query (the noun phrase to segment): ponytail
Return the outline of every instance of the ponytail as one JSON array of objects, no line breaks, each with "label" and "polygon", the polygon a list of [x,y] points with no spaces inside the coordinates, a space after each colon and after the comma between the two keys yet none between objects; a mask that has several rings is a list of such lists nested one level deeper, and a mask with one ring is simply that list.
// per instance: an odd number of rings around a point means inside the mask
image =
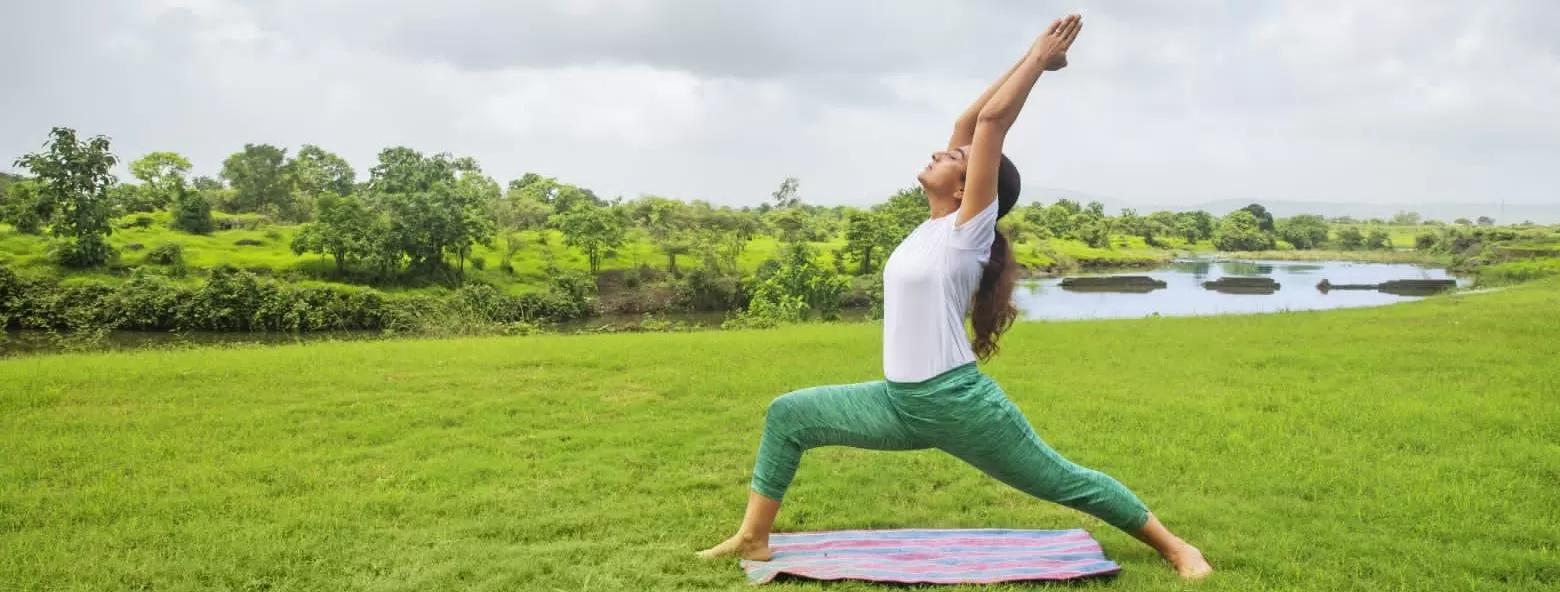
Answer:
[{"label": "ponytail", "polygon": [[1016,318],[1018,311],[1011,301],[1016,281],[1016,264],[1008,238],[1002,231],[997,230],[991,246],[990,256],[981,276],[978,289],[973,298],[972,323],[974,331],[972,347],[978,359],[986,361],[996,354],[999,348],[997,342],[1000,334],[1010,327]]}]

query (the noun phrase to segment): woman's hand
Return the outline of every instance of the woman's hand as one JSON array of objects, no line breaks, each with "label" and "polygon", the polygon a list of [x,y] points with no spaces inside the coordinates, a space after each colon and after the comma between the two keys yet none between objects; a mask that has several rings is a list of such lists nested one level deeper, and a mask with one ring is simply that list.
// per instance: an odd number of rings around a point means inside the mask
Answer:
[{"label": "woman's hand", "polygon": [[1039,61],[1046,71],[1055,71],[1064,68],[1068,65],[1066,53],[1082,28],[1081,16],[1074,14],[1053,21],[1044,34],[1037,38],[1031,48],[1031,57]]}]

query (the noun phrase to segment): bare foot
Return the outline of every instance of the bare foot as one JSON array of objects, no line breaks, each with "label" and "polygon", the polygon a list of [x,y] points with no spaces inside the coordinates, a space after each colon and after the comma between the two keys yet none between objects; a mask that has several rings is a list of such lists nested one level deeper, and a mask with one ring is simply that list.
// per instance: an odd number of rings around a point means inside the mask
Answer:
[{"label": "bare foot", "polygon": [[1172,564],[1184,580],[1192,581],[1204,579],[1213,572],[1213,568],[1204,558],[1200,550],[1183,542],[1178,550],[1164,557]]},{"label": "bare foot", "polygon": [[698,557],[707,560],[739,553],[741,558],[753,561],[769,561],[771,557],[771,551],[768,545],[767,537],[763,540],[759,540],[750,535],[738,534],[711,548],[697,553]]}]

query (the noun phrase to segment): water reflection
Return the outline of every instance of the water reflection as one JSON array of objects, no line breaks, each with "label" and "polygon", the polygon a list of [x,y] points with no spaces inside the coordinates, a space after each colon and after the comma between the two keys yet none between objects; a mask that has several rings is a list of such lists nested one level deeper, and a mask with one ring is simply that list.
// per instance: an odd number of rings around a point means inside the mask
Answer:
[{"label": "water reflection", "polygon": [[1334,284],[1375,284],[1402,279],[1455,279],[1444,270],[1413,265],[1336,262],[1218,261],[1206,259],[1179,260],[1154,271],[1131,273],[1163,281],[1166,287],[1149,291],[1060,289],[1061,278],[1030,280],[1028,289],[1017,291],[1014,298],[1024,318],[1032,320],[1049,320],[1265,313],[1384,305],[1418,299],[1430,294],[1420,290],[1319,291],[1316,285],[1324,279]]}]

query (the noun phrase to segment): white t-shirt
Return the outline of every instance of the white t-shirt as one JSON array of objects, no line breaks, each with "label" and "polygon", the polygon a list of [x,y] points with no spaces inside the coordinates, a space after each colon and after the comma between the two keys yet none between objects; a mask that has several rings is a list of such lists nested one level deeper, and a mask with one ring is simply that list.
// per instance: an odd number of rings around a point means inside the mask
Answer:
[{"label": "white t-shirt", "polygon": [[971,297],[977,288],[995,236],[998,204],[994,199],[991,205],[960,226],[956,226],[957,212],[925,221],[895,248],[884,266],[884,345],[883,360],[885,379],[896,382],[920,382],[976,359],[964,323]]}]

